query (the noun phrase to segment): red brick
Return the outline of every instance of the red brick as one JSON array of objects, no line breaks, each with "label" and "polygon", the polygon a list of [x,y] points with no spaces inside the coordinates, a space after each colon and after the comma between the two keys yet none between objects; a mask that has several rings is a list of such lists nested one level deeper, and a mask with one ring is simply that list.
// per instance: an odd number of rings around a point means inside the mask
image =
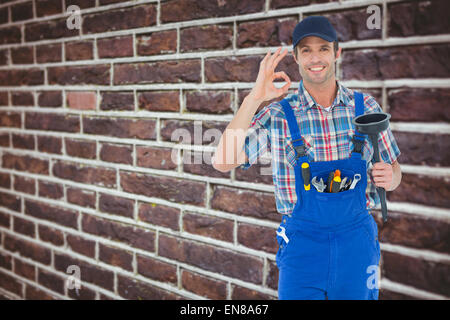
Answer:
[{"label": "red brick", "polygon": [[77,139],[65,138],[65,144],[66,154],[72,157],[77,157],[91,159],[96,159],[97,155],[97,150],[96,141],[88,140],[81,140]]},{"label": "red brick", "polygon": [[233,113],[232,106],[232,99],[233,93],[230,91],[187,91],[186,94],[186,109],[191,112],[207,113],[212,114],[229,114]]},{"label": "red brick", "polygon": [[35,145],[34,141],[35,139],[33,135],[21,135],[12,133],[12,139],[13,147],[19,149],[24,149],[33,150],[35,149]]},{"label": "red brick", "polygon": [[79,116],[69,115],[56,114],[44,113],[37,113],[29,112],[25,114],[25,128],[30,129],[50,131],[75,132],[80,132],[80,120]]},{"label": "red brick", "polygon": [[156,121],[151,119],[132,119],[105,117],[83,117],[83,127],[84,133],[111,136],[122,138],[131,138],[152,140],[156,140]]},{"label": "red brick", "polygon": [[22,297],[23,287],[23,283],[15,278],[1,271],[0,272],[0,288],[7,291],[11,292],[19,296],[20,297]]},{"label": "red brick", "polygon": [[191,59],[187,60],[179,60],[161,61],[146,63],[134,63],[114,64],[114,85],[134,84],[157,83],[169,83],[192,82],[200,83],[201,79],[201,69],[200,60],[196,59]]},{"label": "red brick", "polygon": [[38,225],[39,239],[43,241],[52,243],[53,245],[60,246],[64,245],[64,237],[62,232],[56,229],[42,225]]},{"label": "red brick", "polygon": [[25,299],[28,300],[54,300],[55,298],[49,294],[28,284],[26,284],[25,295]]},{"label": "red brick", "polygon": [[180,30],[180,52],[187,52],[201,49],[208,50],[221,50],[232,49],[233,29],[233,24],[227,24],[225,25],[210,25],[197,27],[184,28]]},{"label": "red brick", "polygon": [[213,238],[224,241],[233,242],[234,226],[234,222],[231,220],[227,220],[215,217],[187,212],[183,215],[183,227],[184,231],[191,233]]},{"label": "red brick", "polygon": [[152,32],[154,33],[136,35],[136,46],[137,54],[142,56],[169,53],[175,53],[177,49],[177,30],[164,30],[166,31]]},{"label": "red brick", "polygon": [[170,264],[157,260],[153,258],[140,255],[137,255],[137,272],[145,277],[155,280],[163,282],[168,282],[173,284],[177,284],[177,266]]},{"label": "red brick", "polygon": [[133,253],[125,250],[109,246],[104,245],[100,243],[99,246],[99,260],[111,265],[116,266],[129,271],[133,271],[132,263],[133,259]]},{"label": "red brick", "polygon": [[106,194],[101,192],[99,195],[99,211],[107,213],[127,217],[132,219],[134,210],[134,200]]},{"label": "red brick", "polygon": [[100,147],[100,160],[104,161],[116,163],[120,163],[132,165],[133,163],[133,146],[127,145],[123,145],[108,143],[102,143]]},{"label": "red brick", "polygon": [[279,214],[276,209],[275,201],[273,193],[265,193],[243,190],[235,189],[227,187],[222,187],[216,186],[214,189],[211,201],[211,208],[248,216],[276,221],[280,220]]},{"label": "red brick", "polygon": [[448,1],[442,0],[437,0],[433,1],[428,1],[401,3],[394,3],[388,4],[387,9],[389,13],[388,27],[387,28],[389,37],[397,37],[418,36],[429,35],[446,34],[450,33],[450,24],[447,15],[450,9]]},{"label": "red brick", "polygon": [[67,92],[66,96],[67,98],[67,106],[69,109],[88,110],[95,110],[96,108],[96,93],[94,92]]},{"label": "red brick", "polygon": [[35,239],[35,226],[34,222],[29,221],[18,217],[13,217],[13,224],[14,226],[13,231],[30,237]]},{"label": "red brick", "polygon": [[60,62],[62,61],[62,45],[61,43],[58,43],[54,44],[36,45],[36,57],[37,63],[41,63]]},{"label": "red brick", "polygon": [[68,37],[74,37],[80,35],[80,30],[76,28],[72,29],[67,28],[67,18],[66,17],[53,20],[47,20],[35,23],[30,23],[26,24],[24,28],[25,36],[25,41],[37,41],[47,39],[56,39]]},{"label": "red brick", "polygon": [[57,161],[53,166],[53,175],[60,178],[88,184],[97,185],[104,187],[111,188],[116,188],[116,170],[114,169],[99,167],[83,165],[73,162]]},{"label": "red brick", "polygon": [[48,84],[70,85],[81,84],[106,85],[110,84],[110,64],[104,64],[102,65],[96,65],[74,66],[66,66],[48,67]]},{"label": "red brick", "polygon": [[121,37],[107,38],[97,39],[97,46],[98,54],[99,58],[105,58],[122,57],[133,56],[133,36],[123,36]]},{"label": "red brick", "polygon": [[1,192],[0,193],[0,205],[14,211],[21,212],[21,200],[19,196],[7,193]]},{"label": "red brick", "polygon": [[263,268],[263,262],[261,259],[209,245],[199,243],[164,235],[161,232],[159,238],[158,255],[172,259],[198,267],[205,270],[221,274],[253,283],[262,284]]},{"label": "red brick", "polygon": [[134,110],[134,96],[133,92],[120,92],[112,91],[108,92],[102,91],[101,94],[101,98],[100,109],[103,110],[130,110],[130,111]]},{"label": "red brick", "polygon": [[14,189],[18,191],[34,195],[36,191],[35,184],[35,179],[18,176],[15,176],[14,185]]},{"label": "red brick", "polygon": [[64,196],[63,186],[62,184],[39,180],[38,184],[39,190],[39,196],[42,197],[54,199],[62,199]]},{"label": "red brick", "polygon": [[84,41],[79,41],[69,42],[65,43],[65,55],[66,61],[84,60],[88,60],[93,59],[93,41],[91,40],[86,40]]},{"label": "red brick", "polygon": [[36,275],[36,269],[34,265],[28,263],[16,258],[14,258],[14,272],[18,275],[33,281],[35,281]]},{"label": "red brick", "polygon": [[119,295],[127,299],[132,300],[169,300],[182,299],[184,298],[168,291],[162,289],[137,280],[132,278],[124,277],[118,274],[118,291]]},{"label": "red brick", "polygon": [[40,69],[34,68],[28,69],[9,69],[5,70],[0,73],[0,86],[23,86],[44,85],[44,71]]},{"label": "red brick", "polygon": [[11,48],[11,59],[13,64],[33,64],[34,62],[33,51],[33,47],[19,47],[15,48]]},{"label": "red brick", "polygon": [[66,191],[67,193],[67,201],[74,204],[85,207],[91,208],[95,208],[96,204],[96,193],[95,191],[85,190],[73,187],[68,187]]},{"label": "red brick", "polygon": [[265,2],[264,0],[249,0],[244,2],[237,0],[233,0],[225,2],[212,2],[208,0],[175,0],[170,2],[161,3],[161,10],[160,17],[161,23],[193,20],[205,18],[214,18],[248,14],[257,12],[261,12],[264,10]]},{"label": "red brick", "polygon": [[19,113],[9,112],[0,112],[0,125],[3,127],[13,127],[20,128],[21,126],[21,118]]},{"label": "red brick", "polygon": [[36,0],[35,3],[36,7],[36,11],[37,17],[47,16],[52,15],[63,13],[62,3],[61,1],[47,0]]},{"label": "red brick", "polygon": [[51,262],[51,253],[50,249],[41,246],[32,242],[16,238],[5,234],[4,241],[3,245],[5,249],[14,253],[19,252],[23,256],[31,259],[46,265],[49,265]]},{"label": "red brick", "polygon": [[179,91],[145,91],[143,92],[138,92],[138,105],[140,110],[157,111],[176,112],[180,112]]},{"label": "red brick", "polygon": [[42,91],[44,92],[39,92],[38,99],[38,105],[42,107],[61,107],[62,105],[62,95],[61,91]]},{"label": "red brick", "polygon": [[37,147],[40,152],[43,152],[57,154],[62,154],[62,138],[53,136],[44,136],[38,135],[37,138]]},{"label": "red brick", "polygon": [[91,216],[85,215],[82,218],[82,230],[85,232],[117,241],[123,242],[133,247],[153,252],[155,251],[155,232],[136,227],[132,227],[123,223],[105,220]]},{"label": "red brick", "polygon": [[205,204],[206,187],[205,183],[173,178],[156,176],[148,174],[140,174],[132,172],[120,172],[120,180],[122,191],[153,197],[159,197],[173,202],[191,204],[200,206]]},{"label": "red brick", "polygon": [[25,214],[32,216],[36,218],[51,221],[61,225],[75,229],[78,229],[77,224],[78,212],[69,209],[65,209],[55,206],[50,205],[32,200],[25,200]]},{"label": "red brick", "polygon": [[38,283],[60,294],[64,294],[64,291],[65,279],[60,276],[46,270],[40,269],[42,268],[38,268]]},{"label": "red brick", "polygon": [[75,235],[67,234],[66,240],[67,240],[68,247],[73,251],[92,258],[95,258],[95,252],[96,242],[91,240],[85,239],[79,236]]},{"label": "red brick", "polygon": [[0,44],[16,43],[20,43],[21,41],[21,27],[19,26],[12,26],[10,27],[5,27],[0,29]]},{"label": "red brick", "polygon": [[177,150],[166,148],[162,148],[142,146],[136,146],[136,158],[137,166],[144,167],[160,169],[169,170],[173,170],[177,168],[177,163],[172,161],[173,153]]},{"label": "red brick", "polygon": [[147,27],[156,24],[156,5],[150,5],[146,4],[143,5],[104,11],[97,13],[83,15],[83,21],[82,30],[83,34],[88,34],[111,31],[123,30],[142,27]]},{"label": "red brick", "polygon": [[221,300],[225,300],[227,297],[227,285],[225,282],[217,280],[192,272],[186,270],[182,270],[182,284],[183,288],[187,290],[210,299]]},{"label": "red brick", "polygon": [[170,228],[175,231],[179,231],[179,221],[180,211],[179,209],[170,207],[163,205],[152,203],[139,203],[138,219],[148,223],[165,227]]},{"label": "red brick", "polygon": [[32,1],[27,1],[29,2],[24,2],[17,4],[11,6],[10,8],[12,21],[14,22],[24,20],[32,19],[33,17],[33,5]]},{"label": "red brick", "polygon": [[253,290],[236,285],[232,285],[232,293],[231,300],[273,300],[277,298],[273,296],[272,296]]},{"label": "red brick", "polygon": [[238,243],[243,245],[257,250],[261,250],[266,251],[272,253],[276,253],[278,249],[278,244],[276,238],[276,233],[274,228],[265,227],[252,225],[244,223],[238,223],[237,239]]}]

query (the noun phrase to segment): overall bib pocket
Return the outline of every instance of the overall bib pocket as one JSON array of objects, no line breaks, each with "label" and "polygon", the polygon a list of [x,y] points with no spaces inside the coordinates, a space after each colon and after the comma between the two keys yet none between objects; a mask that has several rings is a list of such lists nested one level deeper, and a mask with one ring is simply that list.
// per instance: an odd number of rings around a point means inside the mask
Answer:
[{"label": "overall bib pocket", "polygon": [[[361,188],[362,180],[356,184],[355,188],[335,193],[323,192],[319,192],[313,185],[309,191],[302,190],[303,199],[307,199],[307,210],[315,216],[315,220],[323,226],[332,226],[343,222],[352,220],[355,216],[363,210],[360,199]],[[340,171],[342,178],[346,177],[353,180],[355,172],[344,169]],[[319,181],[321,177],[325,182],[328,178],[329,171],[322,171],[316,175]]]}]

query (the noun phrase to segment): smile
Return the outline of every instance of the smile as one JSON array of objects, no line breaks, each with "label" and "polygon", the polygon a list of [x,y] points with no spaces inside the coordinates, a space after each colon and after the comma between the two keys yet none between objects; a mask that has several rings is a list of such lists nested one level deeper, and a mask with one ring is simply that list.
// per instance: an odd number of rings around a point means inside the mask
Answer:
[{"label": "smile", "polygon": [[325,67],[323,66],[321,67],[317,67],[309,68],[308,70],[313,73],[319,73],[325,69]]}]

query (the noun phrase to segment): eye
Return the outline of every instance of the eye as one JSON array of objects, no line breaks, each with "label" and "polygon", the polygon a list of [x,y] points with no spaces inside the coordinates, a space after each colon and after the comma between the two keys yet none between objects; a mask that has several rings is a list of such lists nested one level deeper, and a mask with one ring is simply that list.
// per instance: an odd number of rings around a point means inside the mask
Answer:
[{"label": "eye", "polygon": [[323,50],[328,51],[328,48],[324,47],[324,48],[321,49]]}]

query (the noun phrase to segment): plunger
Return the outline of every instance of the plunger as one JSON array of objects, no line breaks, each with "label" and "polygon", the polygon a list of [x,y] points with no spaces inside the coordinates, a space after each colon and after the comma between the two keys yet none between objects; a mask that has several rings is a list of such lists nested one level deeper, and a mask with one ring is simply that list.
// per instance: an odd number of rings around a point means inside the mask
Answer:
[{"label": "plunger", "polygon": [[[352,121],[357,131],[363,134],[368,134],[371,142],[374,149],[374,153],[372,163],[380,162],[380,158],[378,144],[378,134],[385,130],[389,127],[389,120],[392,116],[390,114],[382,112],[377,112],[373,113],[365,114],[355,117]],[[387,223],[386,190],[382,187],[376,187],[377,192],[380,198],[383,221]]]}]

